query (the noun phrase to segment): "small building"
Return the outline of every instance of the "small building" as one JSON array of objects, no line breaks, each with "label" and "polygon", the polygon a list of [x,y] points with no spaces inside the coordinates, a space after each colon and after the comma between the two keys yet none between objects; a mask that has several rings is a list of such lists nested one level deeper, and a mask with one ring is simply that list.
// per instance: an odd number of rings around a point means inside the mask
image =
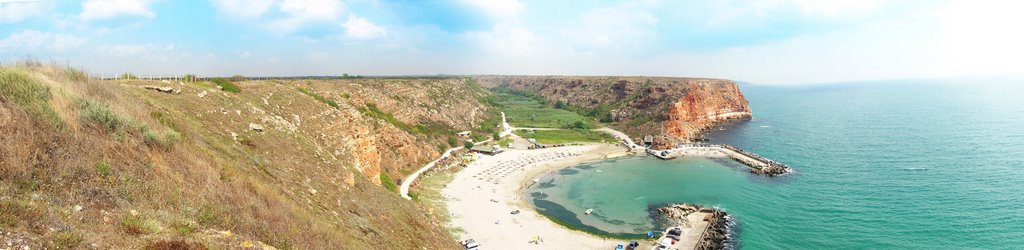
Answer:
[{"label": "small building", "polygon": [[488,155],[494,155],[499,153],[502,152],[500,148],[495,147],[483,146],[475,146],[470,149],[470,151]]},{"label": "small building", "polygon": [[458,131],[457,136],[462,137],[469,137],[471,133],[471,131],[461,131],[463,132],[459,132]]}]

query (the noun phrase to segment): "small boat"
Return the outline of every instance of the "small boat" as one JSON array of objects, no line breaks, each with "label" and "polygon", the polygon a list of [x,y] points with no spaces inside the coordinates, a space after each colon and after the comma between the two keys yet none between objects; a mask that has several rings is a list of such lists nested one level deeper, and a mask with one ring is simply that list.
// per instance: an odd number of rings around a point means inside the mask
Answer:
[{"label": "small boat", "polygon": [[588,215],[592,214],[593,210],[594,209],[587,209],[585,212],[586,215]]}]

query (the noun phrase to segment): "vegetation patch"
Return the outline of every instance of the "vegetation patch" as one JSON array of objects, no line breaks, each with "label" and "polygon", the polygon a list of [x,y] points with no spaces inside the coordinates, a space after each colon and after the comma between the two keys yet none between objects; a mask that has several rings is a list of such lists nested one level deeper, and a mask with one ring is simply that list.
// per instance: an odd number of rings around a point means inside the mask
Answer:
[{"label": "vegetation patch", "polygon": [[534,139],[539,143],[548,144],[558,144],[576,142],[613,142],[617,140],[614,137],[605,133],[589,130],[568,129],[564,130],[538,130],[533,132],[532,134],[526,131],[517,131],[516,133],[522,137]]},{"label": "vegetation patch", "polygon": [[13,228],[23,226],[31,226],[41,221],[45,218],[45,214],[43,210],[27,202],[9,199],[0,200],[0,221],[0,227],[7,228]]},{"label": "vegetation patch", "polygon": [[302,87],[299,87],[298,90],[303,93],[310,96],[315,98],[316,100],[326,104],[334,108],[340,108],[338,104],[334,101],[322,96],[315,93],[306,88]]},{"label": "vegetation patch", "polygon": [[78,98],[75,102],[79,109],[85,122],[95,123],[109,132],[117,134],[125,132],[130,128],[132,123],[130,119],[117,114],[106,105],[90,99]]},{"label": "vegetation patch", "polygon": [[142,249],[147,250],[163,250],[168,249],[191,250],[204,250],[209,249],[201,243],[193,242],[189,242],[182,240],[161,240],[159,241],[153,241],[146,244]]},{"label": "vegetation patch", "polygon": [[17,69],[2,67],[0,70],[0,100],[14,103],[22,107],[30,114],[34,116],[40,117],[52,124],[60,124],[60,118],[54,110],[49,104],[51,94],[48,87],[42,84],[25,72]]},{"label": "vegetation patch", "polygon": [[383,187],[392,192],[397,192],[398,189],[396,184],[392,178],[385,173],[382,172],[380,175],[380,179]]},{"label": "vegetation patch", "polygon": [[241,91],[241,87],[236,84],[226,79],[222,78],[214,78],[213,77],[212,82],[218,86],[220,86],[223,91],[235,93],[240,93]]},{"label": "vegetation patch", "polygon": [[141,235],[155,233],[160,231],[160,228],[157,222],[152,220],[145,220],[138,216],[131,215],[122,217],[121,222],[122,229],[127,233],[131,235]]},{"label": "vegetation patch", "polygon": [[106,178],[112,175],[113,173],[111,166],[104,161],[100,161],[95,164],[95,169],[96,171],[101,177]]},{"label": "vegetation patch", "polygon": [[148,128],[148,126],[144,126],[140,129],[142,130],[143,140],[146,144],[167,148],[171,148],[175,144],[181,140],[181,135],[173,130],[168,130],[162,135]]},{"label": "vegetation patch", "polygon": [[83,240],[81,235],[74,232],[68,231],[64,231],[62,232],[58,232],[53,234],[50,239],[47,243],[47,248],[54,249],[73,249],[77,247]]},{"label": "vegetation patch", "polygon": [[[582,123],[586,128],[594,127],[594,120],[572,111],[548,107],[544,102],[524,95],[509,93],[496,93],[493,100],[505,113],[509,123],[515,124],[516,127],[558,128],[572,127],[578,122]],[[500,121],[500,114],[498,118]]]}]

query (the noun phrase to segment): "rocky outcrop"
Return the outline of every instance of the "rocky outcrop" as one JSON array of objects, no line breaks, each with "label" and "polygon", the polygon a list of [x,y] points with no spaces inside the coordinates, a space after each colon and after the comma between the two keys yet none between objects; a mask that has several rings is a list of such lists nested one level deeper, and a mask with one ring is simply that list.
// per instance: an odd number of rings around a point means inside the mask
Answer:
[{"label": "rocky outcrop", "polygon": [[482,76],[476,78],[483,85],[499,91],[509,91],[531,96],[541,97],[553,104],[560,102],[578,112],[595,117],[638,140],[648,135],[653,135],[652,146],[659,149],[666,148],[679,144],[700,139],[701,134],[720,122],[733,119],[747,119],[751,117],[751,111],[748,103],[736,84],[730,80],[687,78],[644,77],[558,77],[536,76]]},{"label": "rocky outcrop", "polygon": [[696,246],[696,249],[724,249],[729,245],[730,219],[727,213],[718,209],[704,207],[699,205],[687,204],[669,204],[655,209],[661,218],[659,219],[676,222],[675,224],[686,224],[687,216],[698,212],[706,214],[703,219],[709,223]]}]

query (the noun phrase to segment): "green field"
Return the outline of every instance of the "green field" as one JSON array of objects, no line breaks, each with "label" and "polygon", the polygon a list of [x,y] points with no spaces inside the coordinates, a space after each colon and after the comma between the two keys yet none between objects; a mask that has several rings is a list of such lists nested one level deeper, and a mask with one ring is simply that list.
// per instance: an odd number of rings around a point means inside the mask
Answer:
[{"label": "green field", "polygon": [[494,101],[501,110],[505,112],[507,120],[512,126],[517,127],[556,128],[565,128],[573,125],[578,121],[583,123],[586,128],[593,128],[597,127],[596,121],[592,118],[586,117],[571,111],[552,108],[537,100],[525,96],[503,93],[495,93]]},{"label": "green field", "polygon": [[530,134],[526,131],[517,131],[516,134],[522,137],[536,139],[538,143],[547,144],[558,144],[576,142],[614,142],[617,140],[612,136],[602,132],[587,130],[574,130],[566,129],[564,130],[537,130],[534,134]]}]

